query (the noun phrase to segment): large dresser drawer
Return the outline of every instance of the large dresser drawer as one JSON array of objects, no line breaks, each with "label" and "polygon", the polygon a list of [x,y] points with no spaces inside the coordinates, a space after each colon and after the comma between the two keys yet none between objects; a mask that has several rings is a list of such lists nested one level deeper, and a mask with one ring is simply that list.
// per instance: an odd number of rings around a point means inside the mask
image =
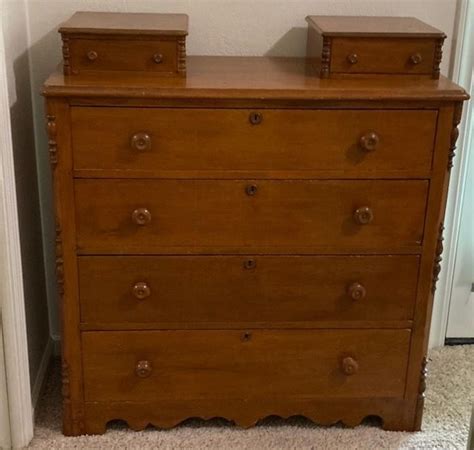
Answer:
[{"label": "large dresser drawer", "polygon": [[410,339],[410,330],[243,330],[95,332],[83,332],[82,339],[85,401],[150,401],[162,399],[206,399],[267,398],[274,396],[289,398],[346,398],[403,397]]},{"label": "large dresser drawer", "polygon": [[413,318],[418,272],[419,256],[265,256],[252,256],[84,256],[79,258],[79,284],[82,322],[91,325],[138,326],[142,324],[215,324],[249,322],[311,322],[323,320],[343,322],[352,321],[409,320]]},{"label": "large dresser drawer", "polygon": [[430,110],[287,110],[177,109],[72,107],[71,114],[75,170],[168,171],[182,171],[205,172],[211,178],[212,173],[220,170],[247,171],[348,171],[353,174],[383,171],[404,173],[417,170],[428,174],[431,167],[432,152],[438,112]]},{"label": "large dresser drawer", "polygon": [[98,180],[76,179],[75,184],[77,243],[79,253],[123,254],[136,253],[189,253],[198,252],[227,253],[247,251],[259,253],[263,249],[292,252],[338,251],[369,252],[394,249],[419,248],[422,242],[428,182],[419,180],[405,181],[344,181],[260,180],[256,181],[230,180]]}]

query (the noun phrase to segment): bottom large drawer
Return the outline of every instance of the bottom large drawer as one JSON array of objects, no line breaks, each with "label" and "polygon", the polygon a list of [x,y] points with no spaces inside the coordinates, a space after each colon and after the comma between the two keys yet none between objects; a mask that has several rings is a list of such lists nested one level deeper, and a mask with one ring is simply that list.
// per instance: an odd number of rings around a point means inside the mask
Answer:
[{"label": "bottom large drawer", "polygon": [[85,401],[120,401],[149,402],[157,400],[218,398],[225,399],[268,398],[275,395],[284,398],[346,398],[403,397],[404,393],[410,336],[410,330],[247,330],[92,332],[82,333]]}]

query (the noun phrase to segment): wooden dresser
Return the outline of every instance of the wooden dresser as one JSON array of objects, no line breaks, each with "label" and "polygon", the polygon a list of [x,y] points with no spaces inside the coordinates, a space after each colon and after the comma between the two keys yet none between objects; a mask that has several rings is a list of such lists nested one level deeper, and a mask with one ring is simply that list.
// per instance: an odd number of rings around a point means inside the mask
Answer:
[{"label": "wooden dresser", "polygon": [[57,275],[62,307],[64,434],[103,433],[109,420],[123,419],[134,429],[173,426],[190,417],[210,418],[220,416],[246,427],[269,415],[303,415],[321,424],[343,423],[354,427],[367,416],[380,416],[386,430],[420,430],[425,386],[427,344],[433,295],[440,268],[444,208],[465,92],[447,79],[416,76],[366,76],[323,79],[304,59],[249,57],[188,57],[180,76],[157,76],[155,72],[86,71],[77,76],[56,71],[45,84],[50,157],[55,183]]}]

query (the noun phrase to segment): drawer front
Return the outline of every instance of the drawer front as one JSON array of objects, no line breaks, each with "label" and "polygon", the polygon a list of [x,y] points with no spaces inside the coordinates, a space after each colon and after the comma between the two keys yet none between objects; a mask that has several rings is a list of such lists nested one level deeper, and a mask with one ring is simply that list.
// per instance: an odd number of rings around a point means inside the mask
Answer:
[{"label": "drawer front", "polygon": [[263,110],[257,113],[248,110],[158,109],[83,107],[73,107],[72,112],[72,135],[74,151],[74,169],[80,170],[201,171],[210,173],[221,170],[250,171],[342,171],[389,171],[402,172],[410,170],[430,171],[437,116],[436,111],[380,110]]},{"label": "drawer front", "polygon": [[152,72],[175,73],[177,69],[177,40],[143,40],[71,39],[69,43],[70,51],[70,65],[73,73],[80,73],[84,71],[133,71]]},{"label": "drawer front", "polygon": [[211,398],[232,399],[280,396],[287,398],[327,398],[402,397],[404,393],[410,335],[410,330],[218,330],[198,331],[86,332],[82,334],[85,401],[151,401],[161,399],[194,399]]},{"label": "drawer front", "polygon": [[354,38],[333,38],[331,52],[331,72],[338,73],[358,73],[427,74],[433,74],[435,43],[434,39],[414,39],[406,38],[400,39]]},{"label": "drawer front", "polygon": [[90,324],[191,323],[282,322],[302,321],[401,320],[412,319],[416,293],[419,260],[418,256],[357,256],[353,257],[317,256],[180,256],[117,257],[85,256],[79,258],[79,272],[82,322]]},{"label": "drawer front", "polygon": [[210,251],[230,253],[244,249],[269,248],[292,252],[321,250],[332,251],[367,251],[420,246],[422,241],[425,209],[428,187],[428,181],[347,181],[257,180],[96,180],[76,179],[75,184],[77,243],[79,253],[115,254],[175,252],[182,253]]}]

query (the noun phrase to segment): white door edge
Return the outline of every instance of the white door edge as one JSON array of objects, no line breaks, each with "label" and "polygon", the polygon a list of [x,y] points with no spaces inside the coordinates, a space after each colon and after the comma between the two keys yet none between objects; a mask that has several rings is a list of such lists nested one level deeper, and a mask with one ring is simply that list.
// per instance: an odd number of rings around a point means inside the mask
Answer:
[{"label": "white door edge", "polygon": [[21,256],[13,155],[13,149],[11,137],[10,118],[3,26],[0,19],[0,179],[0,184],[2,188],[0,192],[0,297],[2,316],[5,369],[8,399],[12,448],[21,448],[27,446],[33,436],[33,416],[28,359],[28,353]]},{"label": "white door edge", "polygon": [[[466,118],[472,110],[472,101],[464,103],[463,119],[459,128],[460,134],[457,144],[456,158],[451,173],[451,178],[444,224],[445,228],[444,235],[444,251],[442,256],[441,271],[434,300],[432,319],[429,344],[430,348],[444,345],[447,330],[450,305],[452,295],[457,247],[461,222],[462,205],[468,164],[468,151],[463,151],[463,147],[466,142]],[[474,43],[474,0],[458,0],[457,21],[457,36],[454,49],[455,55],[452,77],[454,81],[469,89],[472,80]]]},{"label": "white door edge", "polygon": [[8,397],[6,381],[6,376],[4,355],[2,323],[1,310],[0,311],[0,449],[9,449],[11,446],[11,440],[10,425],[8,401]]}]

